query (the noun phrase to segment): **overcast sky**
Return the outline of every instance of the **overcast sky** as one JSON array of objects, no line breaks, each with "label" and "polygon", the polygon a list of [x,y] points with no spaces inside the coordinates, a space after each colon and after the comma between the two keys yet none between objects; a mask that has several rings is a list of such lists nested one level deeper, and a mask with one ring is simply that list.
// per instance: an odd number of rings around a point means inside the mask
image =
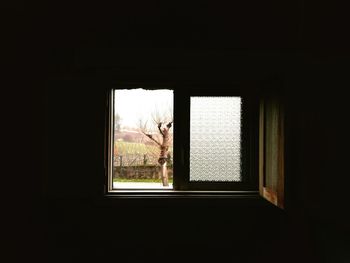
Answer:
[{"label": "overcast sky", "polygon": [[129,90],[125,89],[123,90],[115,90],[115,113],[121,117],[121,126],[138,127],[139,119],[148,120],[150,124],[152,121],[152,114],[156,111],[160,113],[164,112],[169,116],[169,110],[173,108],[173,90],[156,90],[134,89]]}]

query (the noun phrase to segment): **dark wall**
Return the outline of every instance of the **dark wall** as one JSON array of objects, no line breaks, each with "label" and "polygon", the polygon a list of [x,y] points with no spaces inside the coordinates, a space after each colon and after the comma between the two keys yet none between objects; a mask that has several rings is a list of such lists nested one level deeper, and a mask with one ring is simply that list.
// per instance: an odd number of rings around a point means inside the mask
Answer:
[{"label": "dark wall", "polygon": [[[346,162],[346,101],[341,88],[346,85],[343,58],[324,54],[305,52],[290,53],[286,52],[228,51],[204,52],[169,50],[76,50],[70,57],[71,69],[61,74],[50,77],[48,97],[48,165],[44,185],[47,240],[50,261],[69,259],[79,260],[91,259],[96,260],[124,257],[130,260],[147,260],[156,257],[172,258],[190,261],[208,259],[223,261],[247,261],[294,262],[302,257],[313,262],[339,262],[348,256],[347,247],[349,226],[345,203],[347,178],[344,173]],[[267,91],[277,87],[283,92],[286,102],[287,142],[287,210],[282,211],[261,200],[185,199],[143,199],[104,201],[99,198],[102,190],[103,173],[104,134],[106,91],[116,83],[129,80],[149,83],[155,81],[186,83],[196,81],[204,81],[215,86],[221,83],[246,81]],[[58,59],[62,53],[57,53],[53,58]]]},{"label": "dark wall", "polygon": [[[176,259],[180,262],[200,262],[206,259],[218,262],[296,262],[346,262],[349,258],[349,225],[347,188],[349,181],[346,168],[348,155],[347,100],[344,90],[349,85],[346,46],[343,10],[335,5],[293,1],[281,3],[273,1],[265,4],[243,3],[227,6],[212,4],[177,6],[149,4],[136,8],[133,3],[125,3],[105,13],[99,5],[88,7],[89,12],[83,12],[78,5],[48,7],[49,12],[37,12],[29,25],[24,23],[27,39],[37,38],[43,47],[40,53],[25,52],[27,75],[35,76],[32,84],[21,93],[20,101],[32,107],[28,110],[31,120],[21,114],[19,128],[27,127],[28,141],[22,140],[25,146],[34,150],[22,164],[30,168],[32,172],[20,177],[28,186],[20,190],[33,196],[34,203],[19,197],[11,209],[21,208],[21,218],[14,222],[19,238],[9,241],[15,245],[12,255],[13,259],[33,257],[44,262],[97,262],[107,259],[126,262]],[[210,84],[246,82],[266,90],[277,87],[283,91],[287,107],[286,149],[287,153],[287,209],[283,212],[263,200],[249,199],[124,199],[107,201],[100,198],[104,173],[104,138],[106,91],[119,81],[162,82],[187,82],[203,81]],[[113,49],[95,49],[99,46],[109,46]],[[24,86],[25,80],[16,85]]]}]

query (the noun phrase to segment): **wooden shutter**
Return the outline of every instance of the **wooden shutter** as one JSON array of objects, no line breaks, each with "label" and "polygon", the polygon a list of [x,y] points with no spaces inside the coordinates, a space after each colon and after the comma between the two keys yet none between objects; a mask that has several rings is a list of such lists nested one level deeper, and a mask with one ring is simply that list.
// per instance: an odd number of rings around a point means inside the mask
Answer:
[{"label": "wooden shutter", "polygon": [[284,112],[283,105],[280,99],[276,97],[269,97],[263,99],[260,104],[259,144],[259,191],[261,196],[272,203],[281,208],[284,208]]}]

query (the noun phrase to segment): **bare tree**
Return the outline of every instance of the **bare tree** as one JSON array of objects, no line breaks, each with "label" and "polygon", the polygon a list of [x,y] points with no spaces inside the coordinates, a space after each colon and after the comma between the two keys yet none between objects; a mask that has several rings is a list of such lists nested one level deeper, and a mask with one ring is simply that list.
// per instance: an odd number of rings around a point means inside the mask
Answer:
[{"label": "bare tree", "polygon": [[169,154],[170,140],[170,129],[172,128],[173,120],[169,121],[169,118],[162,118],[157,110],[152,117],[155,125],[157,129],[157,133],[150,131],[154,129],[148,127],[147,122],[143,122],[140,120],[139,126],[142,133],[146,136],[158,146],[160,151],[158,161],[161,167],[161,177],[163,186],[169,186],[169,182],[167,168],[167,162]]}]

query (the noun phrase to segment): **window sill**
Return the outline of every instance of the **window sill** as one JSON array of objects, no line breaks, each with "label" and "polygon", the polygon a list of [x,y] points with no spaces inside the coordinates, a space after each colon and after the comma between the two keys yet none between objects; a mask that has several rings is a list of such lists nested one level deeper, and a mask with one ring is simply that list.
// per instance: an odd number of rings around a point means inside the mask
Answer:
[{"label": "window sill", "polygon": [[104,194],[102,197],[95,200],[98,204],[103,206],[118,207],[121,205],[131,206],[132,207],[160,205],[171,206],[169,207],[180,205],[186,206],[199,205],[231,206],[256,208],[257,207],[264,207],[272,205],[259,195],[259,191],[189,191],[167,190],[114,190]]},{"label": "window sill", "polygon": [[152,189],[146,190],[123,190],[117,189],[119,190],[113,190],[109,192],[104,196],[107,198],[255,198],[259,197],[259,191],[201,191],[167,190],[156,190]]}]

